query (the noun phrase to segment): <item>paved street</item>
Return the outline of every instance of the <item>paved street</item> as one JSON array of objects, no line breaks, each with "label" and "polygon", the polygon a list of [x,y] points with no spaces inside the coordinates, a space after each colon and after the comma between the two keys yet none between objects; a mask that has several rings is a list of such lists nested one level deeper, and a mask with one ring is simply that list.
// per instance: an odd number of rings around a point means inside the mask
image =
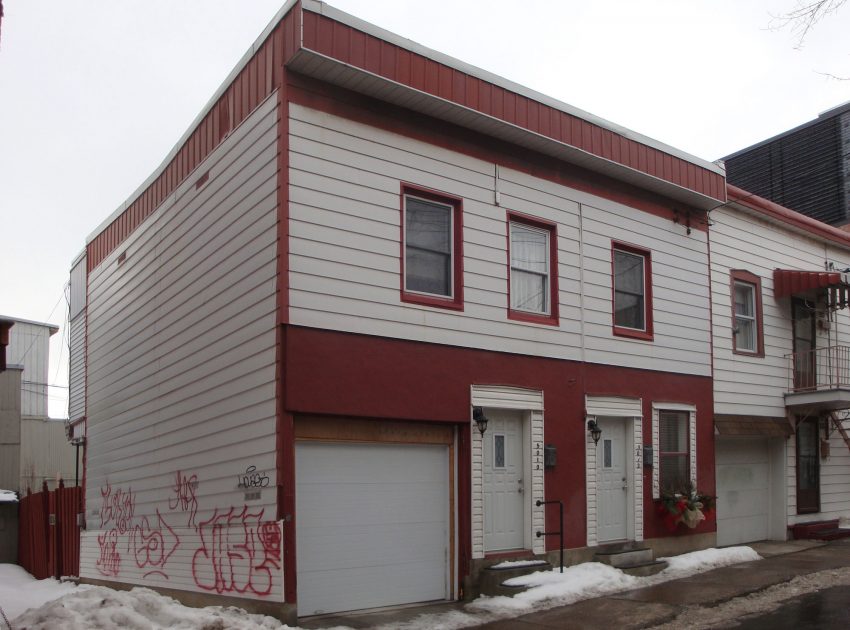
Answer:
[{"label": "paved street", "polygon": [[[589,628],[605,628],[615,619],[618,629],[654,628],[661,630],[735,628],[782,630],[786,628],[849,628],[847,604],[850,599],[850,542],[840,541],[825,544],[807,541],[791,541],[786,543],[775,542],[750,545],[765,559],[730,566],[648,587],[626,591],[512,618],[495,621],[478,626],[490,630],[581,630]],[[434,615],[434,620],[465,608],[462,604],[438,604],[355,614],[330,616],[301,621],[304,628],[325,628],[336,626],[389,629],[421,626],[420,615]]]}]

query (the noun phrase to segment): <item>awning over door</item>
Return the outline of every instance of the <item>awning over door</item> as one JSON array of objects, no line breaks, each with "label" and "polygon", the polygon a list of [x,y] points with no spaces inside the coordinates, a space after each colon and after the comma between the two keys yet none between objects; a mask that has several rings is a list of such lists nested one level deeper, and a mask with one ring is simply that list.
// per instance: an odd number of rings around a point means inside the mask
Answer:
[{"label": "awning over door", "polygon": [[805,271],[781,269],[774,269],[774,295],[777,299],[788,296],[802,294],[819,289],[837,289],[841,291],[850,291],[850,276],[844,272],[832,271],[828,272],[816,271]]},{"label": "awning over door", "polygon": [[715,426],[717,435],[733,437],[787,437],[793,433],[793,429],[786,418],[715,414]]}]

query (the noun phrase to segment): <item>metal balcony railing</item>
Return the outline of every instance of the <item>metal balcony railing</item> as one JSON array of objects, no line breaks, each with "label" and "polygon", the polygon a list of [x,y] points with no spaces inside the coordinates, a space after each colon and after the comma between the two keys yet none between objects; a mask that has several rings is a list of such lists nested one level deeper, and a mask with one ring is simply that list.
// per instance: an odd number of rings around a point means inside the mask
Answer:
[{"label": "metal balcony railing", "polygon": [[850,388],[850,346],[841,346],[835,345],[786,355],[789,361],[789,392],[809,392],[845,388]]}]

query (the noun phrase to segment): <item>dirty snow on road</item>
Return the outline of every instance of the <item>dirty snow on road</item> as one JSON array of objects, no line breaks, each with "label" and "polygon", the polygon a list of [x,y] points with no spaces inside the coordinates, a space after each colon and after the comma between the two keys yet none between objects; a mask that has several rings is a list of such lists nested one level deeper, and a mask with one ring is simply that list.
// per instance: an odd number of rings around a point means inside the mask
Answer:
[{"label": "dirty snow on road", "polygon": [[[191,608],[147,588],[137,587],[129,591],[117,591],[106,587],[78,586],[53,580],[36,580],[16,565],[0,565],[0,602],[14,630],[125,630],[159,630],[164,628],[183,630],[285,630],[290,627],[273,618],[249,613],[234,607]],[[643,578],[630,576],[610,566],[594,562],[565,567],[563,574],[557,569],[533,573],[513,581],[530,588],[514,597],[481,597],[464,607],[447,612],[421,615],[410,621],[383,625],[379,630],[453,630],[576,602],[582,600],[680,578],[722,566],[758,559],[758,555],[749,546],[723,549],[709,549],[667,559],[669,567],[655,576]],[[0,629],[6,629],[0,616]]]},{"label": "dirty snow on road", "polygon": [[787,600],[813,592],[839,585],[850,585],[850,566],[837,569],[831,569],[796,577],[789,581],[743,597],[738,597],[713,607],[689,606],[670,622],[653,627],[654,630],[678,630],[686,626],[689,630],[707,630],[720,627],[733,626],[744,616],[762,614],[775,610],[783,605]]}]

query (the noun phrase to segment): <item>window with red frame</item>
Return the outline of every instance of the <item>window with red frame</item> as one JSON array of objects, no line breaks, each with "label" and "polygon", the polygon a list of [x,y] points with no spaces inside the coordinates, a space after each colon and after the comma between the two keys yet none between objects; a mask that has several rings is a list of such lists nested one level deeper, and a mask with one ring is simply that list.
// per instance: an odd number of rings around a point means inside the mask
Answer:
[{"label": "window with red frame", "polygon": [[733,325],[733,352],[737,354],[747,354],[755,356],[764,356],[764,348],[762,322],[761,282],[759,277],[749,272],[741,270],[731,270],[731,279],[732,309]]},{"label": "window with red frame", "polygon": [[649,251],[626,245],[615,243],[612,248],[613,284],[613,322],[615,334],[643,339],[652,339],[653,333],[652,314],[651,263]]},{"label": "window with red frame", "polygon": [[558,309],[557,287],[556,230],[554,225],[528,217],[510,213],[508,217],[509,247],[509,288],[510,310],[510,318],[543,323],[557,323]]},{"label": "window with red frame", "polygon": [[689,442],[688,429],[690,417],[687,411],[659,411],[659,447],[660,485],[662,492],[682,492],[687,486],[690,480],[689,459],[689,453],[688,446]]},{"label": "window with red frame", "polygon": [[462,308],[462,228],[460,200],[428,191],[406,186],[402,189],[403,218],[402,223],[402,298],[407,301],[449,308]]}]

